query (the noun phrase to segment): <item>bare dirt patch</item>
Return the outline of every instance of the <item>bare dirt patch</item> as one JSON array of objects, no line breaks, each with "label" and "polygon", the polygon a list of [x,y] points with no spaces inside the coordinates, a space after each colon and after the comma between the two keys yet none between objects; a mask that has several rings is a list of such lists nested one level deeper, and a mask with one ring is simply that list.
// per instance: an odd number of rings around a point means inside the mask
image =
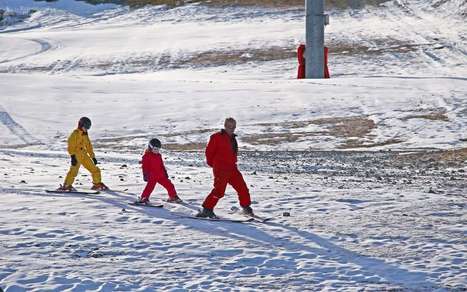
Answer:
[{"label": "bare dirt patch", "polygon": [[[254,145],[275,145],[287,142],[294,142],[302,138],[317,136],[332,136],[338,138],[345,138],[347,141],[342,148],[353,148],[352,145],[359,146],[363,145],[363,142],[359,140],[367,137],[376,126],[374,121],[365,116],[357,116],[355,117],[339,117],[325,118],[303,121],[290,121],[279,123],[261,123],[256,125],[265,127],[267,131],[273,127],[279,127],[288,130],[304,128],[310,125],[318,125],[322,127],[322,130],[318,131],[280,132],[275,132],[255,134],[248,135],[240,139],[245,142]],[[367,144],[367,147],[374,147]]]},{"label": "bare dirt patch", "polygon": [[430,150],[416,151],[412,153],[408,153],[404,155],[399,157],[403,163],[408,164],[422,164],[427,165],[433,167],[463,167],[467,166],[467,148],[462,148],[458,149],[438,150]]},{"label": "bare dirt patch", "polygon": [[195,151],[204,150],[206,147],[207,143],[205,142],[203,143],[184,143],[186,144],[178,143],[168,143],[163,145],[163,148],[173,151]]},{"label": "bare dirt patch", "polygon": [[370,143],[357,139],[348,139],[345,143],[340,146],[339,149],[344,149],[365,148],[370,148],[384,146],[395,144],[397,144],[403,142],[402,140],[394,139],[389,139],[381,142],[375,143]]},{"label": "bare dirt patch", "polygon": [[277,132],[275,133],[264,133],[252,134],[241,137],[241,141],[253,145],[270,145],[268,146],[279,145],[285,143],[289,143],[298,141],[299,139],[314,136],[318,136],[326,133],[322,132],[296,132],[292,133],[288,132],[288,133]]},{"label": "bare dirt patch", "polygon": [[[403,143],[402,139],[392,138],[376,141],[376,136],[371,132],[378,127],[375,122],[368,116],[353,116],[351,117],[334,117],[295,121],[287,121],[271,123],[258,123],[246,125],[247,130],[250,126],[253,129],[241,135],[238,138],[242,146],[273,146],[310,141],[322,138],[328,140],[333,138],[337,149],[366,149]],[[205,149],[207,139],[210,134],[220,130],[215,128],[199,128],[194,130],[163,133],[156,135],[163,140],[163,148],[173,151],[201,151]],[[139,134],[134,136],[114,137],[95,139],[95,148],[108,149],[115,151],[142,151],[149,139],[154,136],[151,134]],[[467,149],[444,152],[430,152],[430,156],[434,159],[450,162],[450,161],[466,159]],[[447,118],[443,112],[433,110],[428,113],[416,113],[408,115],[403,119],[422,118],[438,121],[446,121]]]},{"label": "bare dirt patch", "polygon": [[[290,40],[290,44],[283,46],[275,46],[260,48],[249,48],[230,50],[212,50],[200,52],[194,52],[189,55],[181,56],[173,56],[166,53],[155,55],[150,54],[141,56],[123,56],[120,58],[114,58],[110,60],[91,61],[87,60],[85,55],[72,60],[58,60],[48,64],[41,64],[41,65],[26,63],[13,66],[8,66],[0,67],[0,73],[43,72],[53,72],[54,74],[76,70],[104,71],[99,74],[106,74],[121,73],[122,66],[128,69],[126,73],[149,72],[153,72],[161,70],[184,68],[202,68],[223,66],[230,65],[240,65],[252,62],[262,62],[286,60],[291,60],[292,64],[299,64],[296,60],[297,56],[297,47],[293,40]],[[386,39],[371,40],[375,45],[341,42],[331,40],[327,44],[329,51],[329,55],[343,55],[348,56],[371,55],[381,55],[387,53],[408,53],[420,49],[421,45],[404,43],[398,40]]]},{"label": "bare dirt patch", "polygon": [[259,49],[236,50],[228,51],[209,51],[194,55],[188,59],[180,60],[177,65],[181,66],[186,64],[190,64],[194,66],[218,66],[230,64],[240,64],[251,61],[257,61],[261,62],[288,59],[296,57],[296,47],[284,47],[274,46],[269,48]]},{"label": "bare dirt patch", "polygon": [[345,138],[354,137],[358,137],[362,138],[369,134],[376,126],[373,120],[369,119],[364,116],[359,117],[345,117],[327,118],[315,120],[315,124],[325,125],[329,130],[329,132],[332,136]]},{"label": "bare dirt patch", "polygon": [[449,150],[442,151],[440,157],[439,155],[439,160],[440,160],[448,162],[466,162],[467,160],[467,148],[461,148],[463,149]]},{"label": "bare dirt patch", "polygon": [[438,108],[440,109],[434,109],[425,113],[420,114],[408,115],[401,120],[418,119],[426,119],[436,121],[449,121],[449,119],[446,115],[446,109],[442,108]]},{"label": "bare dirt patch", "polygon": [[[371,132],[376,126],[374,121],[365,116],[356,116],[354,117],[337,117],[323,118],[301,121],[287,121],[276,123],[260,123],[251,125],[260,128],[256,132],[243,135],[239,137],[239,141],[252,145],[266,145],[271,146],[295,142],[309,138],[323,136],[347,139],[342,148],[365,147],[379,146],[368,142],[365,145],[363,141],[368,141]],[[157,134],[163,141],[163,148],[174,151],[193,151],[202,150],[207,146],[204,137],[219,130],[214,128],[202,128],[189,131],[183,131]],[[150,134],[140,134],[132,136],[114,137],[96,139],[94,142],[96,148],[108,148],[117,151],[121,148],[132,151],[141,151],[145,146],[147,140],[154,136]],[[171,138],[182,138],[182,140],[193,141],[186,143],[180,143],[170,142]],[[319,129],[311,130],[306,128],[311,125],[318,125]],[[203,135],[203,141],[199,140]],[[275,127],[281,130],[273,129]]]}]

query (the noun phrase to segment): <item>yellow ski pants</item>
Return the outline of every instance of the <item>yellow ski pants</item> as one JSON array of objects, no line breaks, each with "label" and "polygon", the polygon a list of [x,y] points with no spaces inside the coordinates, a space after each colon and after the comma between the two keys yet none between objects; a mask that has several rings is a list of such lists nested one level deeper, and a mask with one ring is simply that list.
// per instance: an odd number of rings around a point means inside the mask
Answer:
[{"label": "yellow ski pants", "polygon": [[93,163],[93,161],[87,154],[83,153],[78,153],[76,154],[77,164],[74,166],[72,165],[69,170],[65,179],[64,185],[67,186],[71,186],[73,183],[78,173],[79,169],[81,165],[88,170],[91,174],[93,183],[96,184],[101,183],[101,172],[99,168]]}]

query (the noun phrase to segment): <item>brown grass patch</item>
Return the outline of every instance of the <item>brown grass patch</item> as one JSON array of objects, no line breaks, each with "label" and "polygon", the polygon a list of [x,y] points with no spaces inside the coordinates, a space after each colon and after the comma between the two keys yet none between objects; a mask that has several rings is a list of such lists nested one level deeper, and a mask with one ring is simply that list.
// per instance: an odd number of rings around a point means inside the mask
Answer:
[{"label": "brown grass patch", "polygon": [[426,150],[418,152],[405,154],[397,156],[399,162],[405,165],[409,164],[412,165],[418,165],[419,168],[423,169],[452,167],[459,168],[465,167],[465,165],[467,162],[467,148],[460,148],[462,149],[442,150]]},{"label": "brown grass patch", "polygon": [[[258,49],[249,49],[226,51],[207,51],[192,55],[188,58],[172,61],[171,66],[175,67],[194,66],[217,66],[237,64],[243,64],[249,62],[260,62],[293,59],[297,59],[297,47],[294,43],[284,47],[274,46]],[[373,41],[378,44],[376,48],[371,48],[361,44],[356,43],[328,42],[329,55],[340,55],[344,54],[349,55],[377,55],[385,53],[405,53],[414,51],[421,45],[406,44],[394,39],[379,39]],[[163,62],[170,63],[170,57],[160,58],[158,62]]]},{"label": "brown grass patch", "polygon": [[397,156],[403,163],[408,164],[422,163],[431,167],[464,167],[467,161],[467,148],[459,148],[461,149],[443,150],[428,150]]},{"label": "brown grass patch", "polygon": [[356,139],[348,139],[344,144],[338,147],[340,149],[364,148],[368,148],[384,146],[388,145],[397,144],[403,142],[402,140],[394,139],[390,139],[382,142],[374,143],[364,143],[363,141]]},{"label": "brown grass patch", "polygon": [[460,148],[462,149],[452,150],[446,150],[441,152],[440,159],[441,160],[449,162],[463,162],[467,161],[467,148]]},{"label": "brown grass patch", "polygon": [[369,119],[366,117],[338,117],[334,118],[327,118],[315,120],[315,124],[328,125],[329,131],[330,134],[336,137],[348,138],[349,137],[363,137],[369,134],[376,126],[373,120]]},{"label": "brown grass patch", "polygon": [[236,64],[240,64],[252,61],[257,61],[261,62],[266,61],[281,60],[285,59],[296,58],[296,48],[292,47],[280,47],[277,46],[264,49],[251,49],[243,50],[221,51],[210,51],[204,52],[191,56],[190,58],[181,60],[176,62],[176,66],[188,65],[197,66],[218,66]]},{"label": "brown grass patch", "polygon": [[329,48],[329,54],[332,55],[380,55],[386,53],[406,53],[415,51],[424,45],[418,44],[414,44],[402,43],[401,41],[393,39],[375,39],[367,41],[372,42],[376,45],[371,47],[360,43],[329,42],[325,45]]},{"label": "brown grass patch", "polygon": [[419,119],[424,119],[440,121],[449,121],[449,119],[446,115],[445,112],[431,112],[429,113],[417,115],[410,115],[403,118],[400,120]]},{"label": "brown grass patch", "polygon": [[204,150],[206,146],[206,143],[188,143],[184,144],[172,143],[167,143],[163,145],[163,148],[166,149],[173,151],[195,151]]},{"label": "brown grass patch", "polygon": [[[254,145],[278,145],[286,143],[292,143],[308,137],[327,136],[331,136],[339,138],[362,138],[368,135],[372,129],[376,127],[375,123],[366,116],[357,116],[355,117],[342,117],[324,118],[302,121],[288,121],[277,123],[261,123],[253,125],[266,128],[259,133],[249,134],[239,137],[239,141]],[[129,136],[112,138],[96,139],[96,147],[108,147],[112,148],[124,141],[130,141],[136,139],[149,139],[151,135],[138,135],[133,137]],[[206,146],[205,142],[194,142],[190,143],[163,143],[163,148],[174,151],[188,151],[203,150]],[[189,131],[166,133],[168,134],[159,134],[158,136],[167,138],[172,137],[184,137],[208,133],[214,133],[220,129],[207,128]],[[291,129],[298,129],[306,127],[310,125],[319,125],[323,127],[323,130],[315,131],[298,131],[290,132]],[[137,150],[142,146],[134,145],[128,145],[125,149]],[[270,130],[274,126],[282,128],[284,130],[279,132]],[[348,144],[354,144],[363,145],[352,140],[354,142],[348,142]]]},{"label": "brown grass patch", "polygon": [[370,133],[372,129],[376,127],[374,121],[365,116],[356,116],[354,117],[343,117],[321,118],[312,120],[298,121],[289,121],[278,123],[260,123],[255,125],[258,125],[268,127],[273,127],[273,126],[286,128],[293,129],[302,128],[306,127],[310,125],[320,125],[324,126],[329,129],[327,133],[337,137],[362,137]]},{"label": "brown grass patch", "polygon": [[273,133],[263,133],[246,135],[241,137],[241,141],[253,145],[267,145],[271,146],[286,143],[297,142],[300,138],[304,138],[313,136],[326,135],[326,132],[296,132],[292,133],[290,132],[286,133],[280,132],[275,132]]},{"label": "brown grass patch", "polygon": [[[60,72],[60,67],[65,71],[83,69],[99,70],[112,73],[122,66],[128,67],[131,72],[152,72],[161,70],[192,67],[196,68],[199,67],[203,68],[210,67],[230,65],[238,65],[245,64],[249,62],[262,62],[284,60],[290,60],[290,64],[298,66],[296,50],[296,46],[291,39],[290,43],[284,47],[274,46],[257,49],[227,50],[223,51],[215,50],[200,52],[195,52],[191,55],[177,59],[168,54],[154,55],[149,55],[134,57],[129,57],[122,60],[115,59],[109,60],[103,60],[97,63],[89,63],[84,55],[82,60],[75,60],[72,69],[69,68],[67,60],[56,61],[43,66],[24,64],[21,66],[13,68],[5,67],[0,68],[0,73],[41,72]],[[405,53],[416,50],[422,45],[401,44],[399,40],[384,39],[373,41],[379,44],[374,48],[365,45],[354,43],[344,43],[331,41],[327,44],[330,56],[335,55],[377,55],[387,53]]]},{"label": "brown grass patch", "polygon": [[[280,127],[286,129],[295,129],[304,128],[310,125],[318,125],[323,126],[324,130],[322,131],[318,131],[282,132],[277,132],[254,134],[246,135],[245,137],[241,137],[241,140],[252,145],[276,145],[289,142],[295,142],[300,139],[303,138],[315,136],[331,136],[341,138],[351,138],[353,142],[349,142],[349,144],[357,144],[355,138],[362,138],[368,135],[376,126],[374,121],[365,116],[358,116],[354,117],[342,117],[324,118],[302,121],[291,121],[276,123],[260,123],[255,125],[266,127],[268,131],[272,127]],[[362,141],[357,145],[363,145]]]}]

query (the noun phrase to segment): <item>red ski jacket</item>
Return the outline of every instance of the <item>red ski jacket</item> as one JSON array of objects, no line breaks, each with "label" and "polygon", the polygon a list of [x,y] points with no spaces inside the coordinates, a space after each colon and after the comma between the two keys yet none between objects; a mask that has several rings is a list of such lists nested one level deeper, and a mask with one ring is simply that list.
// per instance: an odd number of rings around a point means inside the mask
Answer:
[{"label": "red ski jacket", "polygon": [[142,166],[143,174],[145,181],[149,180],[149,178],[168,178],[168,175],[165,167],[163,162],[161,154],[157,153],[153,153],[152,151],[148,150],[146,150],[143,156],[142,161]]},{"label": "red ski jacket", "polygon": [[205,151],[207,163],[210,167],[217,169],[232,169],[236,168],[237,159],[238,145],[236,139],[236,135],[230,136],[223,130],[219,131],[211,136]]}]

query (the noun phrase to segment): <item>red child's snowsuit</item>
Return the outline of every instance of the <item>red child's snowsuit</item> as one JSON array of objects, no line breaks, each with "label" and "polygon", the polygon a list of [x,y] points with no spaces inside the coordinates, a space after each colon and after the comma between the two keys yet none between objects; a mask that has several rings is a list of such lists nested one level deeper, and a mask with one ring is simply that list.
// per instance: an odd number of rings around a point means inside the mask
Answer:
[{"label": "red child's snowsuit", "polygon": [[217,203],[224,195],[228,183],[237,191],[241,207],[246,207],[250,206],[251,202],[249,191],[247,186],[242,176],[237,167],[237,142],[234,135],[230,136],[223,130],[212,135],[211,136],[205,152],[208,165],[213,168],[214,180],[214,188],[205,200],[202,207],[213,210]]},{"label": "red child's snowsuit", "polygon": [[146,150],[143,156],[142,161],[142,167],[144,180],[148,182],[141,196],[142,199],[149,199],[150,195],[154,189],[157,183],[161,184],[168,192],[169,197],[174,198],[177,194],[174,186],[168,177],[166,169],[163,162],[161,154]]}]

